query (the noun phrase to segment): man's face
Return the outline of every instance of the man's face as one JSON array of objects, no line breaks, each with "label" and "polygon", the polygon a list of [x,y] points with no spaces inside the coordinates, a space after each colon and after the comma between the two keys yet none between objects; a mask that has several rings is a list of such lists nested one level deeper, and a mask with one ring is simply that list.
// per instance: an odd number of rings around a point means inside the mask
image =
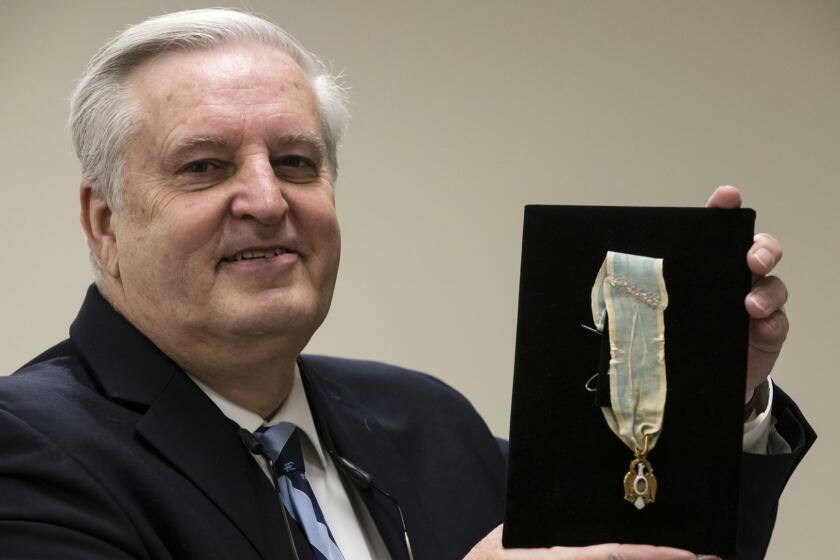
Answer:
[{"label": "man's face", "polygon": [[113,214],[124,314],[166,340],[246,339],[256,336],[288,335],[305,343],[328,312],[339,262],[340,240],[331,177],[316,98],[304,73],[289,56],[266,46],[250,44],[203,51],[168,54],[140,65],[129,78],[131,97],[137,102],[142,128],[127,150],[125,161],[125,205]]}]

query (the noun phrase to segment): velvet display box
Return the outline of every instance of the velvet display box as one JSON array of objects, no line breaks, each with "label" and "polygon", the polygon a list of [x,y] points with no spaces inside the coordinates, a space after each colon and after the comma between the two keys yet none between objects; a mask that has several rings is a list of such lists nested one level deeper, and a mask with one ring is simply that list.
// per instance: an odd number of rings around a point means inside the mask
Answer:
[{"label": "velvet display box", "polygon": [[[507,498],[503,543],[507,547],[581,546],[607,542],[619,542],[674,546],[702,553],[730,556],[735,548],[749,320],[743,305],[751,280],[745,257],[752,242],[755,213],[749,209],[649,208],[566,206],[528,206],[525,210],[510,440]],[[602,338],[580,325],[593,326],[590,298],[591,287],[608,250],[664,259],[663,270],[669,301],[665,314],[665,358],[668,387],[663,429],[658,443],[648,456],[659,484],[655,501],[640,511],[624,499],[623,478],[634,455],[609,428],[596,401],[605,397],[587,391],[585,385],[603,362]]]}]

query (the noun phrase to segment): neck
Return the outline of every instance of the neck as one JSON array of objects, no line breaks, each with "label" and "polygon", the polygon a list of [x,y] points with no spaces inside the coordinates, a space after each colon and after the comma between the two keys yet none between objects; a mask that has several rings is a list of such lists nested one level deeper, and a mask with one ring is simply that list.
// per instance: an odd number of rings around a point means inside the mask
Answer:
[{"label": "neck", "polygon": [[225,398],[267,419],[271,417],[287,398],[293,385],[295,362],[300,350],[284,352],[285,345],[279,340],[261,341],[249,340],[240,344],[211,344],[177,345],[167,348],[165,343],[152,340],[182,368]]},{"label": "neck", "polygon": [[294,382],[295,361],[292,359],[281,362],[272,360],[265,364],[245,363],[241,362],[230,369],[220,367],[216,364],[209,368],[204,364],[192,366],[178,361],[183,369],[228,400],[246,409],[256,413],[266,420],[270,419],[285,401],[290,393]]}]

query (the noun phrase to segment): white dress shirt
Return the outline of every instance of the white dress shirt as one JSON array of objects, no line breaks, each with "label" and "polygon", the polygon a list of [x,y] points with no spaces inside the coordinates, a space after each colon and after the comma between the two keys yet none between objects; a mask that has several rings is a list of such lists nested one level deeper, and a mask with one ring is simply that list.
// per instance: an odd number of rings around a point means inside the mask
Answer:
[{"label": "white dress shirt", "polygon": [[[338,547],[346,560],[389,560],[390,556],[375,524],[357,491],[350,482],[345,483],[333,461],[321,443],[307,399],[298,368],[296,363],[292,388],[286,400],[272,418],[266,421],[259,415],[230,401],[194,377],[190,376],[196,384],[218,407],[233,422],[252,433],[263,425],[271,426],[281,422],[290,422],[296,425],[304,435],[301,440],[306,475]],[[271,477],[266,461],[261,457],[253,456],[267,476]]]},{"label": "white dress shirt", "polygon": [[767,381],[755,390],[759,397],[759,403],[757,409],[750,418],[745,421],[743,432],[743,451],[747,453],[760,454],[760,455],[790,453],[790,447],[780,435],[775,430],[775,419],[772,415],[773,393],[773,381],[768,377]]}]

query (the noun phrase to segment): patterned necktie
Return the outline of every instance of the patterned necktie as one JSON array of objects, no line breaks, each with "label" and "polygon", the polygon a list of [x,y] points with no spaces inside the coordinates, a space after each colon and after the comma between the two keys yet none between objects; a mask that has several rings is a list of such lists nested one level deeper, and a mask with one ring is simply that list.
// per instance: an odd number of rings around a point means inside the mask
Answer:
[{"label": "patterned necktie", "polygon": [[262,426],[255,434],[276,466],[277,482],[283,504],[290,515],[301,527],[317,560],[343,560],[343,557],[330,531],[310,485],[306,477],[300,441],[300,430],[292,423],[282,422],[270,427]]}]

